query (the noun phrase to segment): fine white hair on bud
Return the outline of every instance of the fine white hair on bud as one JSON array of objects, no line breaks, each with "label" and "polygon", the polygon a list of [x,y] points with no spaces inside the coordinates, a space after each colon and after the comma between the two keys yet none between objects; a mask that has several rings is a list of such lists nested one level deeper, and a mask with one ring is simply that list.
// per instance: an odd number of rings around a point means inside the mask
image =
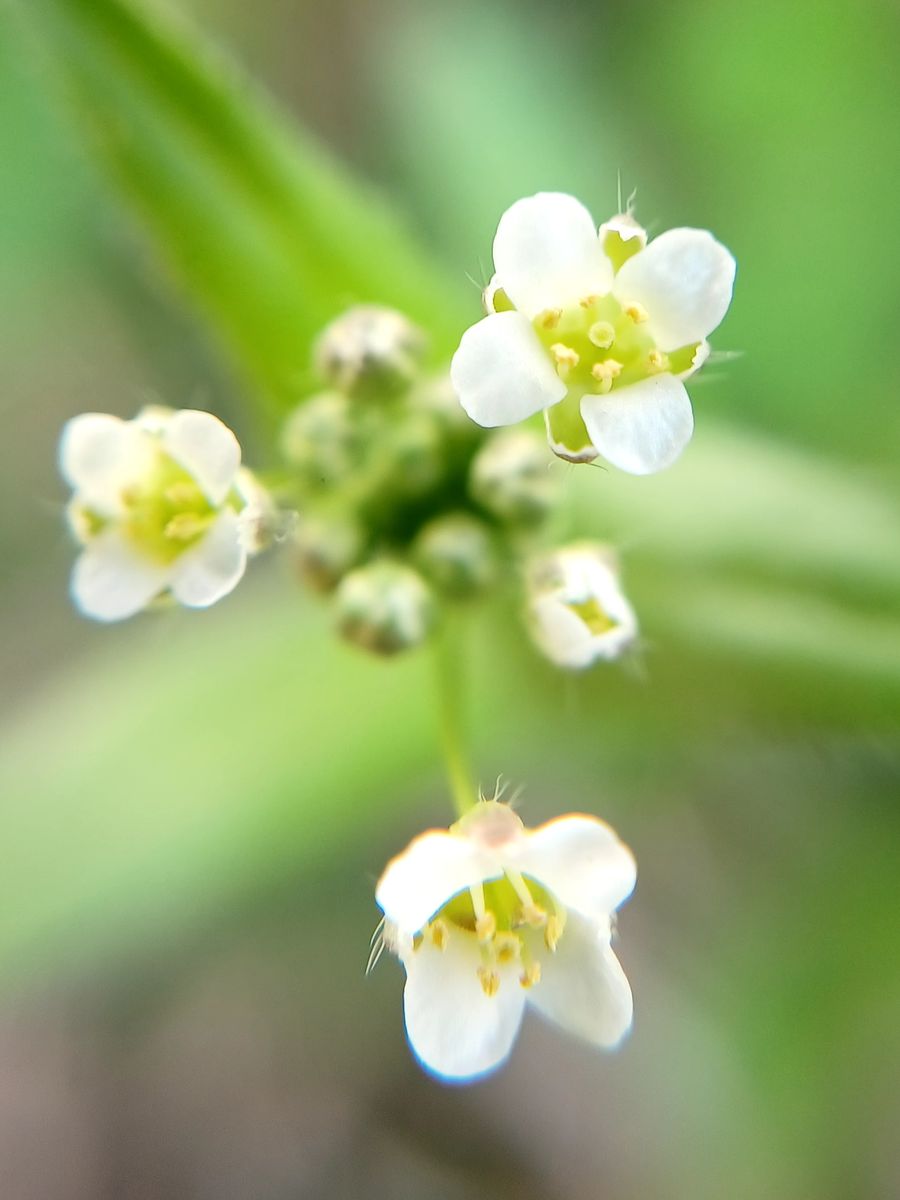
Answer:
[{"label": "fine white hair on bud", "polygon": [[346,639],[373,653],[390,656],[421,644],[431,631],[435,617],[434,601],[428,586],[415,570],[401,563],[390,560],[378,560],[351,571],[342,579],[335,595],[336,618],[339,631]]},{"label": "fine white hair on bud", "polygon": [[581,670],[597,662],[618,659],[634,645],[638,632],[637,618],[620,584],[617,560],[611,548],[600,543],[578,542],[533,559],[528,569],[528,622],[533,641],[544,656],[561,669]]},{"label": "fine white hair on bud", "polygon": [[165,595],[189,607],[207,607],[232,591],[244,573],[247,557],[268,543],[275,513],[268,496],[253,475],[241,465],[241,450],[233,433],[212,414],[197,410],[170,410],[152,406],[128,421],[107,414],[89,413],[71,419],[63,429],[59,451],[60,472],[74,491],[68,510],[71,528],[83,548],[72,572],[71,591],[75,603],[84,615],[109,622],[130,617]]},{"label": "fine white hair on bud", "polygon": [[362,305],[350,309],[328,325],[318,338],[314,352],[315,364],[322,378],[345,394],[358,398],[377,398],[388,397],[409,386],[420,369],[427,345],[423,331],[402,314],[391,309],[373,305]]},{"label": "fine white hair on bud", "polygon": [[708,353],[706,338],[719,326],[730,304],[736,268],[732,255],[708,231],[686,228],[671,230],[650,241],[630,211],[614,216],[597,229],[589,212],[573,197],[558,193],[542,193],[517,201],[500,219],[493,247],[495,273],[485,294],[486,316],[464,333],[451,365],[451,377],[461,405],[474,421],[486,427],[515,424],[543,410],[551,449],[572,462],[590,461],[599,455],[628,473],[649,474],[666,468],[679,456],[693,433],[693,413],[683,380],[699,368]]},{"label": "fine white hair on bud", "polygon": [[632,892],[637,875],[633,856],[608,825],[592,816],[569,814],[530,831],[506,803],[483,799],[449,830],[432,830],[421,835],[388,864],[376,888],[376,899],[384,915],[382,943],[400,958],[405,969],[404,1013],[408,1042],[423,1068],[443,1079],[468,1082],[493,1072],[509,1057],[527,1005],[567,1031],[600,1048],[614,1048],[631,1028],[633,1007],[630,985],[611,946],[613,914]]}]

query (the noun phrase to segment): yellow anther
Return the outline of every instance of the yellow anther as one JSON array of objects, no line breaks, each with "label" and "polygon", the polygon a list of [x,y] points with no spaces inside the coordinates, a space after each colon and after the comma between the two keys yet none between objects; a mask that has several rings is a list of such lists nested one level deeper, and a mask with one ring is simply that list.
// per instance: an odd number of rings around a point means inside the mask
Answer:
[{"label": "yellow anther", "polygon": [[601,349],[608,349],[613,345],[615,338],[615,331],[614,327],[610,322],[600,320],[591,325],[588,331],[588,337],[592,344]]},{"label": "yellow anther", "polygon": [[571,369],[576,368],[580,360],[579,354],[572,348],[562,343],[555,343],[549,347],[559,369],[566,372]]},{"label": "yellow anther", "polygon": [[165,489],[164,495],[166,500],[175,505],[184,505],[200,503],[203,499],[203,494],[196,484],[186,480],[174,483]]},{"label": "yellow anther", "polygon": [[439,918],[429,925],[428,930],[430,941],[437,949],[442,951],[445,949],[449,935],[449,930],[447,924],[442,918]]},{"label": "yellow anther", "polygon": [[645,322],[648,318],[648,314],[646,309],[638,302],[631,302],[624,307],[624,312],[635,324]]},{"label": "yellow anther", "polygon": [[563,932],[565,923],[564,919],[559,913],[549,915],[547,921],[544,932],[544,938],[547,948],[551,953],[555,951]]},{"label": "yellow anther", "polygon": [[520,983],[523,988],[528,989],[540,982],[541,976],[541,967],[539,962],[533,962],[524,970],[520,977]]},{"label": "yellow anther", "polygon": [[178,514],[169,521],[165,527],[164,536],[168,539],[175,541],[188,541],[201,533],[206,526],[207,522],[196,514],[187,512]]},{"label": "yellow anther", "polygon": [[495,996],[500,986],[500,977],[498,972],[492,968],[483,966],[479,966],[477,974],[483,991],[486,996],[490,997]]},{"label": "yellow anther", "polygon": [[496,935],[494,946],[497,962],[503,965],[514,961],[520,957],[521,951],[521,941],[514,933],[502,932]]},{"label": "yellow anther", "polygon": [[536,319],[537,324],[547,330],[555,329],[558,325],[562,316],[562,309],[548,309],[541,312]]},{"label": "yellow anther", "polygon": [[613,380],[621,374],[623,367],[621,363],[614,359],[607,359],[593,365],[591,372],[592,376],[600,385],[600,392],[604,394],[609,392],[612,388]]},{"label": "yellow anther", "polygon": [[579,302],[580,306],[586,309],[590,309],[595,304],[599,298],[595,293],[582,298]]},{"label": "yellow anther", "polygon": [[122,503],[126,506],[134,505],[140,499],[140,490],[134,485],[128,485],[122,489],[120,495]]},{"label": "yellow anther", "polygon": [[547,920],[547,913],[539,906],[532,902],[527,904],[523,904],[520,911],[520,923],[536,927],[544,925]]},{"label": "yellow anther", "polygon": [[496,919],[493,912],[486,911],[476,918],[475,931],[479,942],[488,942],[494,937],[496,930]]},{"label": "yellow anther", "polygon": [[668,370],[670,365],[668,356],[657,349],[653,349],[648,353],[647,360],[648,368],[651,373],[658,373]]}]

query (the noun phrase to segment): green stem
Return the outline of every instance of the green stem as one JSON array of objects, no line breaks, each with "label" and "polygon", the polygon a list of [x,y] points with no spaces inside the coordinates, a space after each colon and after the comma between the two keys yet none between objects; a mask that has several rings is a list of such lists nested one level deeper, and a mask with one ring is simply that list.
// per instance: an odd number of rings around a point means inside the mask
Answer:
[{"label": "green stem", "polygon": [[459,651],[458,640],[453,636],[449,626],[450,618],[445,618],[445,626],[437,635],[435,649],[439,733],[449,785],[457,815],[461,818],[478,803],[477,790],[473,783],[463,737],[463,708],[461,666],[464,657]]}]

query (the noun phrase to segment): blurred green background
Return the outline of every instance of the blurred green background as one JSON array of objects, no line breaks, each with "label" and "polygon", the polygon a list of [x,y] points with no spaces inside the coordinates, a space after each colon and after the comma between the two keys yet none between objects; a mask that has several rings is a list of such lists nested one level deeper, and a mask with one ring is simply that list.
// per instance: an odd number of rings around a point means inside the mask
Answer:
[{"label": "blurred green background", "polygon": [[[898,8],[887,0],[644,4],[256,0],[192,0],[178,9],[227,46],[306,133],[300,142],[241,81],[209,60],[190,28],[158,43],[130,25],[124,0],[33,0],[4,7],[0,39],[0,279],[3,386],[0,807],[0,1194],[6,1200],[532,1197],[850,1200],[897,1195],[898,793],[900,686],[897,313]],[[636,992],[635,1032],[619,1054],[604,1058],[530,1020],[505,1071],[473,1089],[446,1089],[418,1073],[403,1043],[400,968],[386,961],[364,980],[374,881],[387,858],[424,825],[449,818],[430,709],[431,665],[424,653],[385,667],[334,642],[324,609],[302,596],[278,555],[258,563],[236,594],[206,614],[175,612],[108,629],[87,625],[67,605],[68,545],[54,460],[60,422],[85,409],[129,414],[149,399],[213,408],[239,432],[251,462],[270,463],[272,418],[302,390],[311,335],[332,312],[360,297],[401,303],[432,329],[438,361],[477,312],[497,217],[513,199],[538,189],[573,190],[602,219],[616,208],[617,174],[652,233],[682,223],[711,228],[740,262],[734,307],[714,342],[744,356],[709,370],[693,389],[698,432],[677,466],[652,480],[578,469],[565,472],[570,529],[616,540],[647,643],[641,670],[562,679],[533,656],[504,602],[471,624],[471,729],[480,778],[525,784],[521,813],[531,824],[572,808],[605,815],[637,852],[640,887],[621,918],[619,952]]]}]

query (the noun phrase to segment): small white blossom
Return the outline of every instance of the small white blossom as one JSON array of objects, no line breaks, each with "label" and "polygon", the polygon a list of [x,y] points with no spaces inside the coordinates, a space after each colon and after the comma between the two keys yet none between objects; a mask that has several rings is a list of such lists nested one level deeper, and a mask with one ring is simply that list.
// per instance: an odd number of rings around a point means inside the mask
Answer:
[{"label": "small white blossom", "polygon": [[268,500],[252,475],[240,466],[241,452],[234,434],[212,414],[194,410],[173,411],[152,406],[129,422],[108,414],[87,413],[70,420],[63,430],[59,452],[60,472],[75,491],[68,510],[71,528],[84,547],[72,573],[71,592],[77,607],[86,615],[107,622],[130,617],[164,594],[189,607],[207,607],[231,591],[244,573],[247,555],[258,547]]},{"label": "small white blossom", "polygon": [[488,427],[518,423],[543,409],[552,450],[569,461],[590,461],[599,454],[628,473],[645,474],[663,469],[675,460],[692,436],[694,414],[683,381],[708,358],[707,336],[722,322],[731,300],[735,271],[733,256],[706,231],[686,228],[670,230],[647,244],[646,233],[628,213],[616,216],[597,229],[590,214],[573,196],[545,192],[516,202],[501,218],[493,245],[495,274],[485,292],[486,317],[465,332],[451,365],[451,378],[463,408],[477,423]]},{"label": "small white blossom", "polygon": [[447,1080],[471,1080],[494,1070],[509,1056],[527,1003],[565,1029],[600,1047],[614,1047],[631,1027],[632,997],[628,981],[611,947],[611,915],[633,891],[636,875],[634,857],[605,823],[590,816],[569,814],[529,832],[508,805],[485,799],[448,831],[432,830],[417,838],[388,865],[377,886],[376,898],[385,915],[383,942],[399,956],[407,972],[404,1005],[407,1038],[424,1068]]},{"label": "small white blossom", "polygon": [[566,546],[536,560],[530,567],[528,612],[532,637],[543,654],[559,667],[581,670],[597,661],[617,659],[634,644],[638,631],[637,618],[620,585],[616,557],[609,547],[597,543],[583,542]]}]

